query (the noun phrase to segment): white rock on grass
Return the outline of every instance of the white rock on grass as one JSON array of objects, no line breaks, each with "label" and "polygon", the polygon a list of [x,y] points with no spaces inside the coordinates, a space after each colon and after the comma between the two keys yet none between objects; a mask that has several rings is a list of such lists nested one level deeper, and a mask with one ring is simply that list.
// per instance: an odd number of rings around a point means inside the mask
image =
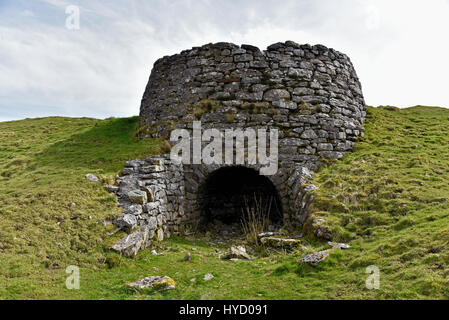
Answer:
[{"label": "white rock on grass", "polygon": [[233,247],[229,248],[226,254],[221,257],[223,259],[230,259],[249,260],[251,259],[249,255],[247,254],[246,249],[245,247],[241,246],[236,246],[238,247]]},{"label": "white rock on grass", "polygon": [[350,247],[350,245],[343,243],[328,242],[328,243],[332,248],[339,249],[349,249]]},{"label": "white rock on grass", "polygon": [[300,260],[299,259],[299,264],[305,263],[309,263],[310,265],[315,266],[317,265],[326,259],[329,255],[329,250],[325,250],[323,251],[322,251],[310,254],[307,255]]},{"label": "white rock on grass", "polygon": [[205,281],[209,281],[213,279],[215,277],[211,274],[209,273],[205,275],[203,279]]},{"label": "white rock on grass", "polygon": [[85,178],[90,181],[93,182],[98,182],[99,180],[99,178],[98,177],[94,175],[89,173],[90,174],[86,174]]},{"label": "white rock on grass", "polygon": [[271,237],[279,234],[276,232],[264,232],[259,234],[258,233],[258,238],[260,239],[262,238]]}]

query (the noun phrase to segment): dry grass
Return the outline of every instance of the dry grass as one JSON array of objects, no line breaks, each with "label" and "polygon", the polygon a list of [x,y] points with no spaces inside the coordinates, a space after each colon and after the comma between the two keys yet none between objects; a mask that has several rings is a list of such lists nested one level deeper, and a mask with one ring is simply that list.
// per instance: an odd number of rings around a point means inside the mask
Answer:
[{"label": "dry grass", "polygon": [[248,242],[260,245],[258,237],[258,234],[267,231],[270,225],[270,214],[274,200],[273,197],[266,199],[261,195],[254,194],[252,197],[244,197],[244,208],[242,208],[242,220],[241,222],[243,231],[246,236]]}]

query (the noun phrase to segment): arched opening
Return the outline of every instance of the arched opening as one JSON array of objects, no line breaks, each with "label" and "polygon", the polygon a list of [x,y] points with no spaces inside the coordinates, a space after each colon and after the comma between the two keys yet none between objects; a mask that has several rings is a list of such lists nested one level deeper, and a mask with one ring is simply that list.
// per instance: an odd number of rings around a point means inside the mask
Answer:
[{"label": "arched opening", "polygon": [[265,176],[259,175],[259,172],[253,169],[241,166],[230,166],[221,168],[209,174],[204,182],[199,189],[199,202],[202,218],[202,225],[206,226],[217,221],[223,224],[230,225],[240,225],[251,218],[268,220],[269,224],[274,226],[282,222],[282,210],[280,197],[273,183]]}]

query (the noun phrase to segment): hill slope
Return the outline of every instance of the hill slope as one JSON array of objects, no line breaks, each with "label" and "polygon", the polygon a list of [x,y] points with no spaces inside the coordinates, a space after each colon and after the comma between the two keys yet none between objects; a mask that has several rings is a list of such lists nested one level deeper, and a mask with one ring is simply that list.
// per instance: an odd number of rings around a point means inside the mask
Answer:
[{"label": "hill slope", "polygon": [[[126,160],[160,153],[163,143],[158,140],[135,140],[134,135],[137,118],[100,120],[90,119],[46,118],[0,123],[0,299],[52,299],[117,299],[304,299],[365,298],[370,299],[449,298],[448,280],[449,270],[449,172],[449,109],[418,107],[401,110],[390,108],[368,108],[365,138],[357,144],[353,153],[347,154],[343,160],[323,168],[316,175],[316,183],[320,185],[313,209],[315,216],[324,218],[335,239],[351,243],[352,248],[345,251],[332,251],[330,258],[315,268],[306,265],[298,266],[297,261],[307,252],[328,248],[325,243],[313,242],[305,250],[287,254],[279,253],[247,262],[219,261],[215,251],[225,249],[224,245],[185,239],[171,239],[162,243],[157,250],[164,255],[154,256],[148,251],[139,253],[135,259],[122,258],[106,249],[122,234],[109,237],[112,226],[105,227],[97,222],[117,214],[115,199],[102,189],[102,183],[90,183],[83,177],[90,172],[102,177],[102,182],[111,181]],[[126,283],[148,275],[169,275],[177,281],[177,289],[169,292],[141,292],[128,289]],[[81,290],[67,290],[65,268],[70,265],[81,266]],[[381,282],[380,289],[370,291],[365,288],[366,266],[375,265],[380,269]],[[202,280],[205,273],[213,273],[215,278],[207,283]],[[187,251],[192,254],[192,262],[182,261]]]}]

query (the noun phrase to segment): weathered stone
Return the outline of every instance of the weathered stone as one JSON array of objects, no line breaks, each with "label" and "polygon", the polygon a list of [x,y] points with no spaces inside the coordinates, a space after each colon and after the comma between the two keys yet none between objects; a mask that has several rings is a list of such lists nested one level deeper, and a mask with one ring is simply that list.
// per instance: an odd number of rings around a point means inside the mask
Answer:
[{"label": "weathered stone", "polygon": [[153,216],[149,217],[146,221],[147,221],[147,227],[152,230],[155,230],[156,229],[158,225],[157,224],[157,218]]},{"label": "weathered stone", "polygon": [[153,202],[154,200],[154,196],[153,191],[148,187],[144,186],[140,188],[142,189],[141,190],[145,192],[147,196],[147,202]]},{"label": "weathered stone", "polygon": [[261,243],[266,246],[280,248],[293,248],[300,247],[302,243],[301,241],[297,239],[293,239],[281,238],[273,236],[274,237],[265,237],[261,239]]},{"label": "weathered stone", "polygon": [[313,130],[310,129],[305,131],[301,134],[301,138],[304,139],[317,139],[318,137],[314,130]]},{"label": "weathered stone", "polygon": [[318,239],[331,240],[332,240],[332,234],[330,230],[326,224],[326,221],[323,219],[314,219],[311,224],[312,232]]},{"label": "weathered stone", "polygon": [[313,95],[314,94],[314,90],[309,88],[299,87],[294,89],[293,92],[294,95],[303,96]]},{"label": "weathered stone", "polygon": [[147,203],[147,194],[145,191],[137,190],[133,190],[129,192],[128,193],[127,195],[129,200],[134,203],[143,204]]},{"label": "weathered stone", "polygon": [[272,90],[268,90],[264,95],[264,99],[268,101],[274,101],[284,99],[288,99],[290,98],[290,94],[287,90],[281,89],[270,89]]},{"label": "weathered stone", "polygon": [[131,234],[126,236],[113,246],[112,245],[112,249],[127,257],[135,256],[139,250],[146,248],[149,244],[150,239],[149,238],[149,230],[145,227]]},{"label": "weathered stone", "polygon": [[160,290],[170,290],[175,289],[176,285],[175,281],[171,278],[167,276],[151,276],[129,284],[130,287],[137,287],[141,289],[148,288],[154,288]]},{"label": "weathered stone", "polygon": [[306,255],[306,256],[299,260],[299,264],[305,263],[309,263],[310,265],[315,266],[319,264],[326,259],[329,255],[329,250],[326,250],[322,251]]},{"label": "weathered stone", "polygon": [[279,233],[273,232],[266,232],[258,234],[258,237],[259,239],[267,237],[271,237],[276,235]]},{"label": "weathered stone", "polygon": [[105,190],[111,193],[117,193],[119,191],[119,187],[115,186],[107,185],[105,186]]},{"label": "weathered stone", "polygon": [[248,62],[253,60],[253,56],[250,54],[242,54],[240,55],[235,55],[234,57],[234,61],[237,62]]},{"label": "weathered stone", "polygon": [[308,70],[292,68],[291,67],[288,73],[288,74],[290,77],[294,77],[303,79],[307,80],[311,80],[313,73],[312,71]]},{"label": "weathered stone", "polygon": [[134,168],[130,167],[132,168],[127,167],[125,168],[123,168],[121,172],[122,175],[124,176],[132,174],[136,171],[134,171]]},{"label": "weathered stone", "polygon": [[285,109],[296,110],[298,106],[297,103],[296,103],[292,101],[278,100],[273,102],[273,105],[278,107],[281,108]]},{"label": "weathered stone", "polygon": [[119,228],[131,230],[135,228],[137,225],[137,219],[135,215],[133,214],[125,214],[123,215],[115,221],[115,223]]},{"label": "weathered stone", "polygon": [[318,154],[324,158],[331,159],[340,159],[342,158],[344,154],[342,152],[332,151],[322,151],[318,153]]},{"label": "weathered stone", "polygon": [[209,273],[207,274],[203,277],[204,282],[205,281],[209,281],[213,279],[214,277],[211,273]]},{"label": "weathered stone", "polygon": [[162,228],[158,229],[156,233],[156,237],[157,241],[159,241],[160,242],[164,240],[164,232]]},{"label": "weathered stone", "polygon": [[350,245],[343,243],[328,242],[328,243],[332,248],[339,249],[349,249],[350,247]]},{"label": "weathered stone", "polygon": [[249,260],[251,259],[249,255],[248,255],[245,247],[241,246],[235,246],[237,247],[232,246],[234,247],[229,248],[227,252],[220,258],[225,259],[234,259]]},{"label": "weathered stone", "polygon": [[142,205],[137,204],[133,204],[135,205],[132,205],[125,207],[125,214],[131,214],[136,216],[141,214],[143,213],[143,209]]},{"label": "weathered stone", "polygon": [[158,202],[149,202],[151,203],[146,203],[143,207],[144,212],[147,213],[151,213],[155,211],[153,210],[157,210],[157,212],[159,212],[158,207],[159,209],[160,203]]},{"label": "weathered stone", "polygon": [[319,143],[317,147],[318,150],[321,151],[332,151],[333,149],[333,145],[329,143]]},{"label": "weathered stone", "polygon": [[97,182],[99,181],[98,177],[94,176],[96,175],[90,174],[86,174],[86,176],[85,176],[87,180],[89,180],[91,182]]}]

